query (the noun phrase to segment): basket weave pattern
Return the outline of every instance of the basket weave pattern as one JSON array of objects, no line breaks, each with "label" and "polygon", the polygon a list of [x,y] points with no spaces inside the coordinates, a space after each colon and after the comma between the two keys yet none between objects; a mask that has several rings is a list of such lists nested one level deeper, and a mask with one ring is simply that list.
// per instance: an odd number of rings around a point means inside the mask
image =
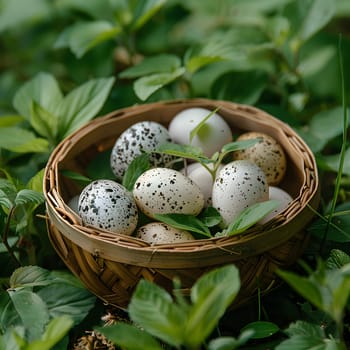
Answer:
[{"label": "basket weave pattern", "polygon": [[[204,273],[213,268],[224,264],[233,263],[240,269],[242,287],[237,304],[253,296],[257,289],[267,291],[272,287],[276,279],[274,272],[277,267],[285,267],[293,263],[302,253],[307,242],[307,236],[304,230],[308,222],[312,219],[313,213],[309,206],[316,208],[319,202],[318,180],[316,164],[312,153],[303,141],[291,128],[281,121],[258,109],[225,101],[217,101],[205,99],[195,99],[147,104],[118,110],[91,122],[68,137],[57,147],[51,156],[46,168],[44,183],[44,191],[46,198],[48,233],[53,246],[67,266],[93,293],[106,302],[122,308],[126,307],[137,283],[142,278],[152,281],[170,290],[172,286],[172,281],[175,276],[180,278],[184,293],[188,292],[195,281]],[[154,120],[166,126],[175,114],[184,109],[191,107],[201,107],[209,109],[220,108],[218,113],[227,120],[235,135],[247,131],[260,131],[271,135],[283,146],[287,156],[287,172],[280,186],[292,195],[293,201],[285,211],[263,226],[256,226],[239,236],[204,239],[181,243],[152,246],[140,239],[84,226],[79,218],[66,204],[70,198],[79,193],[80,189],[75,182],[60,174],[62,170],[71,170],[84,175],[89,162],[100,153],[111,149],[118,136],[127,128],[137,122],[145,120]]]}]

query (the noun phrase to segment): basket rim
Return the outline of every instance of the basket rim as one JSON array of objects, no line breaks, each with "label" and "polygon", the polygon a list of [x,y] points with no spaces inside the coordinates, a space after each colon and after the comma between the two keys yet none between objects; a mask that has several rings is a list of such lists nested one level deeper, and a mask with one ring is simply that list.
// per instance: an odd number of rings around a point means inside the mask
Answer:
[{"label": "basket rim", "polygon": [[[153,267],[160,266],[166,268],[185,267],[189,254],[197,266],[227,262],[262,253],[290,239],[296,231],[301,230],[312,217],[314,212],[307,206],[315,208],[319,202],[319,186],[317,168],[315,158],[306,144],[296,132],[287,124],[265,112],[255,107],[226,101],[198,98],[194,99],[182,99],[158,102],[122,108],[95,119],[78,129],[59,144],[52,153],[45,168],[44,181],[44,191],[48,220],[57,227],[60,233],[79,246],[97,256],[130,264]],[[258,115],[269,120],[273,120],[284,132],[293,137],[293,141],[302,151],[304,164],[307,171],[306,180],[298,198],[294,200],[284,213],[283,217],[277,220],[273,220],[259,228],[250,229],[240,236],[222,237],[217,237],[171,244],[151,245],[135,237],[111,233],[83,226],[77,216],[64,202],[56,186],[57,164],[74,143],[102,123],[106,123],[117,118],[129,117],[140,110],[149,111],[159,108],[165,108],[169,106],[180,105],[185,108],[196,105],[200,107],[219,104],[223,108],[240,113]],[[273,246],[264,247],[273,236]]]}]

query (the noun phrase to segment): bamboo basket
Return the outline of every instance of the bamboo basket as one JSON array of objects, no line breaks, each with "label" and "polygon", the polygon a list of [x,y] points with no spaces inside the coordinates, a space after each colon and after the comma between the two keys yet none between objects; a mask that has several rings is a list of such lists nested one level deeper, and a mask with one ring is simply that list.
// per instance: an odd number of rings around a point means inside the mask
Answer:
[{"label": "bamboo basket", "polygon": [[[288,266],[296,261],[302,253],[308,240],[305,228],[314,215],[310,207],[316,208],[319,202],[318,175],[314,157],[305,143],[289,126],[265,112],[253,107],[224,101],[201,99],[190,99],[161,102],[135,106],[118,110],[94,120],[78,130],[60,143],[51,155],[45,171],[44,190],[46,201],[48,234],[53,246],[68,268],[84,283],[86,287],[106,303],[122,308],[126,308],[136,285],[142,277],[171,291],[174,276],[180,278],[184,294],[188,293],[198,277],[212,269],[227,264],[234,264],[240,269],[241,289],[234,305],[239,305],[256,295],[258,288],[261,294],[269,291],[278,280],[275,274],[276,268]],[[255,226],[240,236],[203,239],[181,243],[152,246],[141,240],[133,237],[84,226],[79,217],[66,205],[69,199],[80,192],[81,188],[72,180],[62,175],[62,170],[71,170],[84,175],[89,162],[100,153],[110,150],[118,136],[127,128],[137,122],[147,120],[157,121],[166,126],[175,114],[182,110],[191,107],[201,107],[213,110],[219,106],[219,113],[230,125],[234,133],[249,131],[260,131],[271,135],[283,146],[287,156],[287,173],[279,186],[291,194],[293,200],[286,210],[264,225]]]}]

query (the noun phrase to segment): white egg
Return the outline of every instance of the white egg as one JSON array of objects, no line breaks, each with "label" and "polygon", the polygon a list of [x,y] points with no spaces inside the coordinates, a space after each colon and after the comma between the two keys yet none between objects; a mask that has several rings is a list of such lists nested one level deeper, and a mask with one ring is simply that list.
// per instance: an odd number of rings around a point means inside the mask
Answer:
[{"label": "white egg", "polygon": [[[210,206],[212,202],[212,189],[214,180],[211,173],[204,166],[197,162],[188,165],[186,169],[184,168],[180,171],[192,180],[192,181],[198,185],[201,191],[204,196],[205,206]],[[214,165],[210,164],[207,166],[212,169]],[[218,172],[222,167],[222,165],[219,165]]]},{"label": "white egg", "polygon": [[176,114],[170,123],[168,128],[170,136],[174,142],[181,144],[189,144],[201,148],[203,152],[206,156],[211,157],[215,152],[220,151],[225,144],[232,141],[232,131],[227,123],[219,114],[215,113],[204,123],[200,130],[190,142],[190,137],[191,131],[207,117],[211,112],[210,110],[202,108],[188,108]]},{"label": "white egg", "polygon": [[254,162],[265,172],[267,179],[268,185],[276,185],[280,183],[285,175],[287,164],[285,153],[281,145],[272,137],[264,133],[258,132],[248,132],[240,135],[236,141],[258,138],[261,140],[251,147],[238,151],[234,152],[233,157],[236,160],[246,159]]},{"label": "white egg", "polygon": [[[111,168],[117,179],[121,180],[126,170],[134,158],[142,154],[142,152],[151,152],[157,149],[159,145],[172,141],[168,131],[163,125],[153,121],[143,121],[134,124],[123,132],[116,141],[111,152],[110,162]],[[168,155],[164,155],[153,153],[150,157],[150,161],[153,166],[163,166],[173,158]]]},{"label": "white egg", "polygon": [[244,209],[256,203],[268,200],[268,186],[265,174],[260,167],[250,161],[244,160],[238,160],[227,164],[223,167],[217,176],[213,186],[212,195],[212,204],[220,213],[222,217],[224,226],[226,227],[238,217]]},{"label": "white egg", "polygon": [[188,231],[177,229],[165,223],[159,222],[153,222],[145,225],[139,228],[136,233],[136,237],[141,239],[153,245],[155,244],[170,243],[175,243],[187,241],[196,239]]},{"label": "white egg", "polygon": [[174,213],[196,215],[203,209],[204,203],[204,197],[199,188],[192,180],[175,170],[167,168],[154,168],[146,171],[136,180],[133,191],[134,198],[140,210],[150,217],[154,217],[154,214],[161,214]]},{"label": "white egg", "polygon": [[264,224],[272,219],[288,207],[289,205],[293,200],[289,193],[278,187],[273,186],[269,186],[269,199],[280,201],[278,207],[268,214],[262,219],[258,222],[261,224]]},{"label": "white egg", "polygon": [[129,235],[135,230],[138,219],[138,210],[135,202],[130,192],[125,189],[122,185],[114,181],[101,179],[94,181],[85,187],[81,193],[79,199],[78,210],[84,224],[118,233]]}]

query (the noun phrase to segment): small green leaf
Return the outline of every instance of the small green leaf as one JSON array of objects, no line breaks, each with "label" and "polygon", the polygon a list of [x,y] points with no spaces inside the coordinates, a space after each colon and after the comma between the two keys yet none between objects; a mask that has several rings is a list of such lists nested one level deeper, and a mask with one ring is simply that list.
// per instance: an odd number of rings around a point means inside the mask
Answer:
[{"label": "small green leaf", "polygon": [[120,78],[136,78],[147,75],[158,73],[162,73],[171,72],[177,69],[181,66],[181,62],[180,58],[174,55],[164,54],[155,56],[147,57],[138,64],[127,69],[120,73]]},{"label": "small green leaf", "polygon": [[12,289],[23,287],[29,287],[31,288],[35,286],[43,286],[49,284],[51,279],[49,271],[38,266],[25,266],[17,269],[13,272],[10,278],[9,282]]},{"label": "small green leaf", "polygon": [[239,291],[240,287],[240,282],[239,271],[235,266],[231,264],[213,270],[200,277],[191,289],[191,300],[193,304],[189,312],[185,330],[185,344],[190,348],[195,348],[199,347],[214,329],[218,322],[234,299]]},{"label": "small green leaf", "polygon": [[144,101],[155,92],[166,85],[172,82],[181,76],[185,73],[185,70],[182,66],[170,73],[159,73],[153,74],[146,76],[141,77],[134,82],[134,90],[136,94],[140,100]]},{"label": "small green leaf", "polygon": [[23,189],[18,192],[16,197],[15,200],[15,205],[23,205],[31,203],[32,204],[40,204],[44,202],[45,198],[43,193],[28,189]]},{"label": "small green leaf", "polygon": [[124,187],[130,191],[132,191],[133,188],[136,181],[141,174],[150,168],[149,154],[144,153],[132,160],[132,161],[128,167],[123,177],[122,183]]},{"label": "small green leaf", "polygon": [[212,227],[217,225],[221,222],[222,218],[218,210],[213,207],[209,206],[210,207],[207,207],[197,216],[204,225],[208,227]]},{"label": "small green leaf", "polygon": [[216,109],[212,111],[199,123],[190,131],[190,144],[196,135],[198,135],[198,138],[202,140],[205,140],[208,135],[210,131],[209,129],[208,131],[208,124],[206,124],[207,120],[213,116],[219,109],[219,107],[216,108]]},{"label": "small green leaf", "polygon": [[252,338],[255,339],[260,339],[269,337],[276,333],[280,331],[280,329],[275,323],[264,321],[255,321],[257,322],[252,322],[248,324],[241,329],[241,332],[245,331],[250,330],[253,332]]},{"label": "small green leaf", "polygon": [[221,150],[221,153],[225,154],[237,151],[246,149],[253,146],[260,141],[260,138],[255,138],[253,139],[243,140],[239,141],[235,141],[224,145]]},{"label": "small green leaf", "polygon": [[6,207],[7,209],[11,209],[13,205],[12,201],[11,200],[5,192],[1,189],[0,190],[0,205]]},{"label": "small green leaf", "polygon": [[136,30],[140,28],[157,13],[166,2],[166,0],[145,0],[141,2],[136,2],[137,4],[136,8],[134,12],[134,15],[132,27],[133,30]]},{"label": "small green leaf", "polygon": [[132,325],[126,324],[121,322],[111,326],[102,327],[98,327],[96,330],[102,334],[115,345],[117,345],[122,348],[126,350],[140,350],[141,347],[144,350],[159,350],[163,349],[161,345],[148,333]]},{"label": "small green leaf", "polygon": [[242,233],[243,232],[252,226],[264,217],[270,212],[278,207],[280,201],[274,200],[270,200],[258,203],[257,203],[245,209],[233,223],[231,223],[225,231],[225,235],[229,236]]},{"label": "small green leaf", "polygon": [[132,321],[139,325],[149,333],[173,346],[178,347],[183,343],[184,332],[183,331],[186,319],[186,314],[178,305],[174,303],[172,297],[163,289],[157,285],[146,280],[140,280],[133,295],[128,307],[129,314]]},{"label": "small green leaf", "polygon": [[208,345],[208,349],[211,350],[233,350],[237,349],[243,345],[249,340],[251,339],[254,332],[251,330],[247,330],[243,332],[242,332],[238,338],[230,337],[226,336],[222,336],[218,338],[211,340]]},{"label": "small green leaf", "polygon": [[155,152],[163,153],[177,157],[182,158],[195,160],[195,161],[208,163],[211,162],[203,153],[203,151],[198,147],[193,146],[189,145],[182,145],[174,143],[164,143],[160,145],[159,145],[156,151]]},{"label": "small green leaf", "polygon": [[180,214],[155,214],[154,217],[158,220],[178,229],[185,230],[197,233],[207,238],[212,236],[209,229],[201,220],[196,217],[192,215]]},{"label": "small green leaf", "polygon": [[70,170],[64,169],[60,171],[62,175],[78,182],[86,185],[93,181],[92,180],[90,178],[75,172]]},{"label": "small green leaf", "polygon": [[41,153],[48,152],[49,148],[49,144],[47,140],[43,138],[36,137],[34,133],[26,129],[18,127],[4,127],[0,129],[0,148],[9,150],[13,152],[22,153]]},{"label": "small green leaf", "polygon": [[347,264],[350,264],[350,256],[344,252],[338,249],[332,249],[327,260],[326,261],[326,267],[330,269],[338,269],[342,267]]},{"label": "small green leaf", "polygon": [[49,112],[44,108],[34,101],[33,100],[30,122],[37,133],[49,140],[54,141],[57,133],[58,117]]}]

